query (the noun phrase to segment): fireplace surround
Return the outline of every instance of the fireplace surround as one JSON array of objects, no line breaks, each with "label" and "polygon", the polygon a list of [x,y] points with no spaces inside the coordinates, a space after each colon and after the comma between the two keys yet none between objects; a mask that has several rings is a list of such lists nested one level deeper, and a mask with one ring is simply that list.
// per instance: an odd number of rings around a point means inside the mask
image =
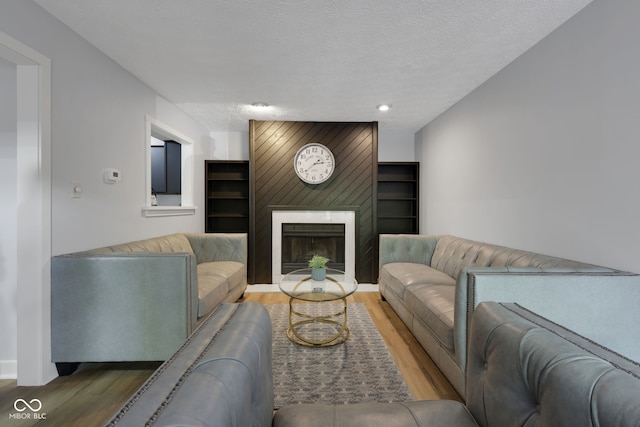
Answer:
[{"label": "fireplace surround", "polygon": [[[327,250],[327,245],[332,246],[344,242],[343,248],[336,248],[335,252],[338,256],[334,261],[340,262],[344,259],[344,270],[350,277],[355,277],[355,210],[304,210],[289,209],[285,210],[272,210],[272,283],[279,283],[283,275],[283,225],[286,233],[295,234],[296,230],[302,231],[301,235],[306,233],[307,242],[303,245],[309,245],[304,249],[308,252],[321,252]],[[318,240],[316,246],[308,240],[314,238],[313,233]],[[299,227],[305,224],[318,225],[318,227]],[[342,225],[342,227],[335,227],[335,225]],[[327,242],[330,237],[331,244]],[[343,228],[343,233],[339,231]],[[299,268],[307,267],[303,265]]]}]

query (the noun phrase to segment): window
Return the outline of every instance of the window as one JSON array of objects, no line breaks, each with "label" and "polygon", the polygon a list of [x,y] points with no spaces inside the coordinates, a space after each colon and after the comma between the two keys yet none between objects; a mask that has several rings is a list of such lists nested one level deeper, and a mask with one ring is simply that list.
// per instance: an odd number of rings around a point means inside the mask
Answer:
[{"label": "window", "polygon": [[147,155],[146,176],[146,198],[143,212],[145,216],[193,215],[196,209],[193,205],[193,141],[189,138],[161,123],[151,117],[147,116],[145,146]]}]

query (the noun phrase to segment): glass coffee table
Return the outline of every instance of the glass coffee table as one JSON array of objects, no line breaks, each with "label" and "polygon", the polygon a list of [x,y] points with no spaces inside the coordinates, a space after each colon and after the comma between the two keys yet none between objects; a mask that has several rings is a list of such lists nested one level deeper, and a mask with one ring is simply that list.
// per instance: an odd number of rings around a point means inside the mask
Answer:
[{"label": "glass coffee table", "polygon": [[[347,340],[349,336],[349,330],[347,326],[347,297],[355,292],[358,286],[357,281],[342,271],[328,268],[325,280],[312,280],[310,267],[293,271],[283,276],[279,284],[279,289],[289,297],[289,326],[287,332],[287,338],[297,344],[312,347],[325,347],[339,344]],[[322,304],[329,303],[341,300],[341,306],[339,310],[328,313],[323,309]]]}]

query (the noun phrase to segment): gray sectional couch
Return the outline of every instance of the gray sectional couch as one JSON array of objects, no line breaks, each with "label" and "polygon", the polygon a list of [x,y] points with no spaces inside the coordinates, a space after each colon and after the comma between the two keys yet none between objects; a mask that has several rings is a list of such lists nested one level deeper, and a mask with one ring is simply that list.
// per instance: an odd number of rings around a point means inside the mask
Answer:
[{"label": "gray sectional couch", "polygon": [[476,306],[483,301],[517,302],[538,313],[561,323],[636,360],[640,360],[640,343],[626,338],[619,326],[631,328],[640,323],[640,312],[632,306],[640,299],[640,276],[594,265],[469,240],[451,236],[425,235],[380,235],[378,284],[381,295],[391,306],[463,398],[465,397],[465,375],[467,367],[467,344],[471,317]]},{"label": "gray sectional couch", "polygon": [[235,301],[241,298],[247,286],[247,234],[193,233],[189,234],[175,234],[69,254],[52,257],[51,290],[52,361],[56,363],[60,374],[69,374],[79,362],[163,361],[176,351],[191,334],[198,323],[222,303]]},{"label": "gray sectional couch", "polygon": [[368,403],[348,405],[294,405],[281,408],[274,413],[271,368],[271,329],[267,310],[258,303],[224,304],[218,307],[175,354],[165,362],[114,416],[106,426],[113,427],[143,426],[280,427],[375,426],[422,427],[459,426],[505,427],[517,425],[562,426],[637,426],[640,419],[640,365],[619,355],[517,305],[487,302],[479,304],[473,315],[467,376],[469,385],[466,404],[444,400],[395,403]]}]

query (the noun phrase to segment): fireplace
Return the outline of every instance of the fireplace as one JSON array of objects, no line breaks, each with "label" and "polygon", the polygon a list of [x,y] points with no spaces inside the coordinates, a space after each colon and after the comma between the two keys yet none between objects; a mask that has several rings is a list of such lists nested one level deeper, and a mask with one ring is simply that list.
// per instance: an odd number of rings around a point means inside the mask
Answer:
[{"label": "fireplace", "polygon": [[345,224],[291,223],[282,223],[281,274],[286,274],[295,270],[308,267],[308,260],[315,254],[329,258],[328,267],[344,271],[345,267]]},{"label": "fireplace", "polygon": [[272,210],[272,283],[277,284],[283,275],[298,268],[306,268],[308,259],[314,254],[322,255],[331,259],[329,267],[344,271],[351,277],[355,277],[355,211],[351,210],[337,211],[293,210]]}]

